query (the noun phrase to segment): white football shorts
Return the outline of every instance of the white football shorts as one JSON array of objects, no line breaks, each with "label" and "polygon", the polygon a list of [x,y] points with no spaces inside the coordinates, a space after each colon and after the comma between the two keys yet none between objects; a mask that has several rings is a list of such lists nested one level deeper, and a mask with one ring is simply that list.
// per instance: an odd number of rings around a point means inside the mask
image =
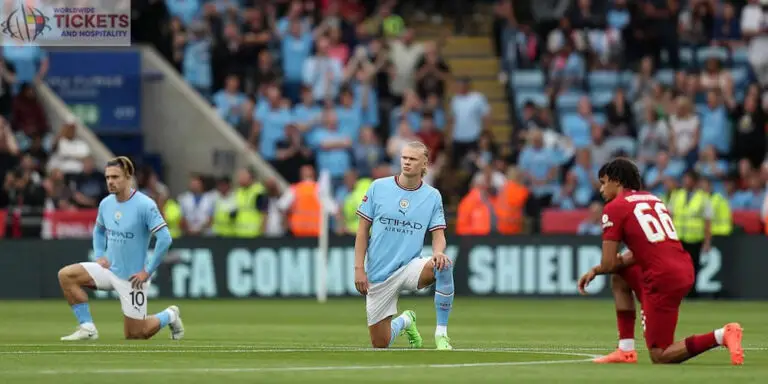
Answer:
[{"label": "white football shorts", "polygon": [[123,313],[127,317],[140,320],[145,319],[147,312],[147,292],[150,281],[145,282],[141,290],[134,290],[130,282],[126,280],[121,279],[108,269],[104,268],[96,262],[82,262],[81,264],[92,278],[98,290],[111,291],[115,291],[118,293]]},{"label": "white football shorts", "polygon": [[431,258],[429,257],[423,257],[414,259],[404,266],[395,271],[387,280],[379,283],[370,284],[366,298],[366,306],[368,327],[373,325],[390,316],[397,314],[397,304],[400,292],[404,290],[411,291],[416,291],[418,287],[419,278],[424,267]]}]

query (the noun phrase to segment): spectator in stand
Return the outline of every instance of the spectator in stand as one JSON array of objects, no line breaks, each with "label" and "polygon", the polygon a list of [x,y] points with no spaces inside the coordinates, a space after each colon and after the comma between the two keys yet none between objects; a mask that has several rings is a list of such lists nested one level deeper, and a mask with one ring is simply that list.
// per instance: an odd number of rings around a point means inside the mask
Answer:
[{"label": "spectator in stand", "polygon": [[258,62],[253,71],[253,78],[257,86],[260,86],[264,84],[280,84],[282,81],[282,74],[279,67],[275,63],[271,52],[266,49],[262,49],[258,55]]},{"label": "spectator in stand", "polygon": [[654,87],[658,85],[658,83],[654,77],[654,71],[653,58],[650,56],[646,56],[641,61],[639,71],[633,76],[628,95],[631,100],[636,100],[641,106],[653,100]]},{"label": "spectator in stand", "polygon": [[640,130],[638,138],[638,150],[637,157],[639,164],[643,169],[653,163],[661,151],[670,151],[670,146],[669,144],[670,136],[669,128],[665,119],[660,119],[657,111],[652,108],[646,108],[646,121]]},{"label": "spectator in stand", "polygon": [[179,18],[175,17],[172,18],[170,23],[171,45],[171,50],[169,60],[172,66],[181,73],[183,73],[183,66],[186,42],[187,40],[187,31]]},{"label": "spectator in stand", "polygon": [[71,206],[71,202],[74,196],[74,193],[66,181],[65,174],[60,169],[54,168],[49,171],[49,176],[41,183],[52,205],[56,209],[66,209]]},{"label": "spectator in stand", "polygon": [[553,195],[558,189],[558,183],[559,163],[556,156],[551,149],[544,147],[543,136],[541,131],[537,130],[532,130],[529,134],[529,142],[523,149],[519,158],[519,168],[527,185],[536,201],[536,206],[542,208],[549,205]]},{"label": "spectator in stand", "polygon": [[319,103],[329,100],[333,100],[337,97],[343,74],[343,64],[337,60],[328,56],[329,40],[325,37],[317,38],[315,55],[304,61],[303,74],[303,84],[312,88],[313,96],[314,100]]},{"label": "spectator in stand", "polygon": [[732,132],[729,126],[729,122],[727,110],[721,98],[716,91],[711,90],[707,92],[707,104],[699,108],[700,124],[700,138],[698,144],[698,148],[703,148],[707,146],[713,146],[717,151],[718,155],[723,156],[729,155],[731,151],[731,146]]},{"label": "spectator in stand", "polygon": [[19,149],[15,138],[11,131],[10,127],[5,119],[0,118],[0,175],[5,181],[10,172],[19,164]]},{"label": "spectator in stand", "polygon": [[17,80],[16,81],[15,69],[12,63],[6,61],[0,54],[0,116],[8,119],[10,118],[13,106],[13,87]]},{"label": "spectator in stand", "polygon": [[451,102],[451,117],[453,129],[453,146],[452,151],[453,167],[459,164],[463,157],[473,149],[479,139],[482,132],[487,129],[490,123],[490,107],[484,95],[479,92],[470,91],[471,83],[468,78],[459,80],[457,93],[453,98]]},{"label": "spectator in stand", "polygon": [[83,160],[91,155],[91,151],[87,143],[76,136],[76,121],[74,117],[69,117],[53,141],[51,158],[48,164],[48,170],[59,169],[66,175],[80,174],[83,170]]},{"label": "spectator in stand", "polygon": [[682,12],[679,18],[681,34],[681,40],[693,48],[694,58],[698,49],[708,45],[712,40],[714,29],[714,16],[713,3],[706,1],[694,1],[689,4],[689,9]]},{"label": "spectator in stand", "polygon": [[294,105],[292,112],[293,123],[304,133],[305,137],[309,137],[312,135],[312,131],[321,123],[322,118],[323,108],[315,102],[313,96],[311,87],[302,86],[300,94],[301,103]]},{"label": "spectator in stand", "polygon": [[591,153],[588,149],[581,149],[576,151],[576,157],[574,166],[570,169],[569,173],[574,173],[576,185],[573,195],[574,204],[578,207],[585,207],[598,196],[595,195],[600,188],[598,178],[598,174],[599,166],[593,163],[592,164]]},{"label": "spectator in stand", "polygon": [[[287,33],[277,35],[281,38],[281,52],[282,68],[285,78],[284,77],[283,91],[290,100],[295,103],[300,100],[300,91],[302,84],[304,62],[310,57],[315,36],[312,31],[304,26],[302,20],[295,18],[288,21]],[[291,7],[293,10],[295,4],[301,7],[300,2],[294,2]]]},{"label": "spectator in stand", "polygon": [[137,174],[138,187],[140,191],[156,201],[162,196],[170,196],[170,192],[168,187],[160,181],[159,177],[155,171],[149,166],[144,166]]},{"label": "spectator in stand", "polygon": [[339,131],[350,138],[355,142],[359,136],[360,129],[362,128],[363,118],[362,104],[355,102],[353,91],[347,87],[343,87],[340,92],[340,104],[336,106],[335,110],[339,123]]},{"label": "spectator in stand", "polygon": [[768,15],[760,0],[749,0],[749,3],[742,9],[741,20],[741,31],[743,36],[748,43],[748,53],[749,61],[756,76],[759,82],[763,86],[768,85]]},{"label": "spectator in stand", "polygon": [[417,132],[420,130],[421,118],[422,102],[415,91],[411,90],[408,90],[403,93],[402,104],[391,110],[390,117],[390,132],[388,136],[396,134],[402,121],[407,121],[412,131]]},{"label": "spectator in stand", "polygon": [[617,89],[611,102],[606,107],[607,122],[605,126],[605,135],[607,139],[614,139],[623,138],[627,140],[634,140],[637,136],[637,131],[635,125],[635,117],[631,105],[626,98],[626,95],[623,89]]},{"label": "spectator in stand", "polygon": [[768,123],[768,118],[766,115],[765,109],[761,107],[759,91],[751,87],[744,100],[743,104],[735,105],[731,106],[731,123],[733,131],[733,154],[737,157],[733,160],[748,159],[753,167],[757,167],[762,164],[766,156],[766,137],[765,128]]},{"label": "spectator in stand", "polygon": [[[29,177],[30,182],[36,184],[40,184],[43,179],[40,169],[41,169],[40,165],[34,157],[28,154],[24,154],[21,158],[18,169],[20,169],[25,175]],[[103,178],[98,181],[102,184],[104,184],[104,179]]]},{"label": "spectator in stand", "polygon": [[208,27],[201,22],[195,22],[190,27],[191,33],[185,47],[183,63],[183,73],[185,80],[207,100],[211,98],[212,86],[211,49],[211,40],[209,34]]},{"label": "spectator in stand", "polygon": [[47,53],[38,46],[34,45],[20,44],[14,39],[10,39],[3,44],[2,55],[5,61],[11,63],[15,71],[15,81],[13,84],[14,95],[19,93],[21,84],[28,83],[37,84],[41,82],[47,74],[49,67],[49,62]]},{"label": "spectator in stand", "polygon": [[484,169],[487,167],[491,166],[498,155],[498,150],[493,143],[493,139],[491,134],[487,132],[483,132],[477,142],[477,147],[470,151],[465,158],[464,166],[469,173],[474,173]]},{"label": "spectator in stand", "polygon": [[96,169],[95,162],[93,158],[89,156],[83,160],[83,171],[71,177],[70,185],[74,193],[72,200],[77,207],[84,208],[97,208],[101,200],[109,194],[106,188],[105,177],[103,173]]},{"label": "spectator in stand", "polygon": [[394,65],[394,75],[391,80],[390,89],[396,99],[402,97],[406,90],[413,89],[416,71],[416,66],[422,57],[424,50],[423,44],[415,42],[415,34],[414,30],[409,28],[404,31],[398,40],[390,41],[390,59]]},{"label": "spectator in stand", "polygon": [[284,35],[290,31],[291,31],[293,23],[298,23],[301,28],[301,33],[311,32],[312,28],[310,17],[306,16],[304,6],[300,0],[294,0],[290,2],[289,8],[285,16],[281,17],[277,22],[277,30],[279,34]]},{"label": "spectator in stand", "polygon": [[290,123],[285,126],[285,137],[277,143],[277,148],[276,161],[273,163],[277,171],[285,178],[288,183],[294,183],[299,182],[299,170],[303,165],[315,165],[315,156],[311,149],[309,148],[296,124]]},{"label": "spectator in stand", "polygon": [[602,204],[598,202],[593,202],[589,207],[589,216],[583,221],[579,224],[577,232],[580,235],[587,235],[598,236],[602,234],[602,212],[603,208]]},{"label": "spectator in stand", "polygon": [[685,160],[688,166],[692,166],[698,158],[697,149],[701,134],[699,117],[695,114],[689,98],[681,96],[676,101],[676,110],[674,115],[670,116],[669,121],[671,132],[671,139],[673,154]]},{"label": "spectator in stand", "polygon": [[422,115],[421,122],[421,126],[419,131],[416,135],[419,141],[425,144],[429,150],[430,157],[428,162],[434,165],[440,156],[444,145],[444,137],[442,132],[438,131],[435,124],[434,117],[430,112],[427,112]]},{"label": "spectator in stand", "polygon": [[24,83],[21,86],[19,95],[13,99],[13,115],[11,125],[13,129],[22,133],[28,138],[36,136],[43,136],[50,130],[45,112],[37,97],[35,89],[31,83]]},{"label": "spectator in stand", "polygon": [[339,185],[344,175],[352,166],[351,161],[350,150],[353,142],[351,138],[340,132],[338,120],[335,111],[329,109],[325,111],[323,120],[323,126],[319,128],[314,138],[318,147],[316,160],[318,171],[328,171],[332,179],[334,185]]},{"label": "spectator in stand", "polygon": [[391,165],[392,173],[396,174],[400,168],[401,162],[401,158],[400,154],[402,150],[409,142],[417,140],[418,138],[414,133],[407,121],[404,120],[400,122],[398,130],[395,135],[390,136],[387,143],[386,151],[391,160]]},{"label": "spectator in stand", "polygon": [[591,134],[594,129],[602,129],[594,118],[590,101],[588,97],[584,96],[579,100],[577,109],[579,114],[569,114],[564,117],[562,123],[562,131],[572,142],[577,149],[589,147],[592,143]]},{"label": "spectator in stand", "polygon": [[202,175],[191,175],[189,182],[189,190],[178,196],[178,202],[180,206],[182,214],[181,227],[184,236],[206,236],[211,234],[211,227],[215,205],[215,196],[206,192]]},{"label": "spectator in stand", "polygon": [[377,137],[372,128],[368,127],[364,127],[360,133],[360,138],[353,149],[355,168],[359,176],[365,178],[371,177],[374,169],[379,165],[386,161],[386,154]]},{"label": "spectator in stand", "polygon": [[714,147],[710,145],[704,147],[700,153],[699,161],[695,164],[694,169],[701,177],[706,179],[711,182],[710,186],[714,192],[723,193],[724,189],[723,181],[727,175],[728,169],[728,165],[725,161],[718,159],[717,153]]},{"label": "spectator in stand", "polygon": [[577,189],[578,182],[575,174],[571,173],[567,173],[563,184],[555,192],[552,196],[551,205],[562,210],[573,210],[577,208],[575,200],[575,193]]},{"label": "spectator in stand", "polygon": [[357,71],[355,76],[355,80],[352,85],[354,94],[355,103],[358,103],[362,114],[362,125],[375,128],[380,125],[379,108],[379,100],[377,92],[372,82],[373,70],[373,64],[368,61],[364,48],[360,47],[356,56],[360,61],[364,60]]},{"label": "spectator in stand", "polygon": [[431,94],[436,94],[442,100],[445,94],[445,87],[450,78],[451,73],[450,68],[444,60],[440,57],[436,43],[431,41],[424,44],[424,52],[422,58],[416,63],[416,72],[415,77],[418,93],[421,98],[425,99]]},{"label": "spectator in stand", "polygon": [[170,14],[180,20],[184,25],[189,25],[199,17],[201,9],[202,9],[200,0],[164,0]]},{"label": "spectator in stand", "polygon": [[446,118],[442,100],[437,94],[433,93],[427,95],[426,101],[422,107],[422,115],[428,113],[433,115],[433,120],[436,129],[442,132],[445,131],[446,122]]},{"label": "spectator in stand", "polygon": [[752,173],[748,178],[748,189],[737,192],[731,207],[735,210],[748,210],[757,212],[761,212],[765,201],[766,193],[765,183],[758,173]]},{"label": "spectator in stand", "polygon": [[333,26],[328,29],[327,34],[329,43],[328,56],[339,61],[342,65],[346,64],[350,56],[350,50],[349,45],[342,40],[341,32],[341,28],[338,26]]},{"label": "spectator in stand", "polygon": [[671,160],[668,153],[665,151],[659,151],[654,165],[647,170],[644,176],[644,188],[657,196],[661,196],[666,193],[664,183],[665,178],[679,179],[681,178],[686,167],[683,161],[677,160]]},{"label": "spectator in stand", "polygon": [[249,140],[251,134],[255,123],[254,117],[256,109],[256,102],[252,96],[247,96],[240,105],[238,112],[236,129],[244,139]]},{"label": "spectator in stand", "polygon": [[[29,155],[35,159],[38,169],[42,171],[44,167],[48,162],[49,157],[49,152],[44,143],[43,137],[36,136],[31,139],[30,144],[24,151],[25,154]],[[52,144],[53,138],[49,135],[48,137],[51,144]]]},{"label": "spectator in stand", "polygon": [[[28,217],[41,219],[46,198],[45,191],[40,185],[32,183],[27,175],[20,170],[16,170],[5,175],[3,192],[0,195],[0,208],[14,209],[21,214],[21,218],[26,218]],[[32,225],[24,225],[24,221],[20,220],[15,220],[11,222],[11,231],[6,231],[6,237],[23,237],[40,238],[41,227],[39,223]]]},{"label": "spectator in stand", "polygon": [[230,124],[234,126],[239,124],[241,108],[246,99],[245,94],[240,91],[240,79],[235,75],[228,75],[226,81],[225,88],[215,93],[213,97],[213,102],[220,117],[221,117]]},{"label": "spectator in stand", "polygon": [[280,90],[277,85],[268,85],[266,92],[267,98],[267,103],[257,106],[254,116],[255,123],[249,139],[249,141],[254,148],[258,148],[258,153],[266,160],[271,162],[276,159],[277,143],[284,138],[285,126],[291,122],[292,118],[290,110],[285,104],[282,99]]},{"label": "spectator in stand", "polygon": [[[281,195],[279,187],[274,179],[270,178],[264,181],[265,194],[259,195],[258,199],[263,207],[262,211],[264,215],[262,219],[262,223],[264,228],[263,232],[263,236],[268,238],[281,237],[286,234],[286,218],[284,212],[291,208],[291,193],[287,191]],[[298,175],[302,167],[295,170]]]}]

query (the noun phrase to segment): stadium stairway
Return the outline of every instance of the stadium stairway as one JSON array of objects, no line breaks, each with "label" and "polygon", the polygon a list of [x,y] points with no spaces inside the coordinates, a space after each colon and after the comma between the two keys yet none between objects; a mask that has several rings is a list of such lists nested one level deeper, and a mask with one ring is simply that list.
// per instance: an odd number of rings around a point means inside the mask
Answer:
[{"label": "stadium stairway", "polygon": [[[492,120],[490,130],[494,137],[495,143],[499,146],[502,156],[508,156],[512,127],[509,111],[509,102],[505,85],[499,82],[500,63],[494,52],[490,33],[492,22],[491,18],[474,16],[469,25],[470,34],[466,35],[454,35],[453,30],[453,21],[443,17],[443,22],[438,24],[427,22],[416,22],[409,19],[409,25],[413,26],[420,40],[438,40],[441,44],[441,54],[451,68],[454,78],[465,77],[472,81],[473,89],[485,95],[491,107]],[[471,175],[457,171],[456,177],[442,177],[442,183],[438,186],[441,190],[465,192]],[[451,226],[455,225],[456,210],[462,194],[444,194],[446,216]],[[455,92],[455,81],[447,89],[446,108]],[[482,15],[492,14],[490,10],[483,6],[476,6],[475,13]]]}]

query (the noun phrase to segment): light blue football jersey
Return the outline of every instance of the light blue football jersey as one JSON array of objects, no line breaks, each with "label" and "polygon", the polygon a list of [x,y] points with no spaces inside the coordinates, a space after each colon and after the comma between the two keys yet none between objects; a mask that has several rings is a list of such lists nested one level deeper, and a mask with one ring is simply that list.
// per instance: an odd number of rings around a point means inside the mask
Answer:
[{"label": "light blue football jersey", "polygon": [[153,234],[167,225],[153,200],[144,194],[134,190],[127,201],[120,202],[112,194],[103,199],[99,206],[96,224],[104,228],[107,242],[106,255],[111,264],[110,269],[116,275],[125,280],[144,269],[147,259],[149,245]]},{"label": "light blue football jersey", "polygon": [[426,232],[446,228],[441,194],[437,189],[422,183],[417,189],[408,189],[400,185],[395,176],[375,180],[369,187],[357,211],[358,216],[372,223],[367,252],[366,271],[369,282],[374,283],[383,282],[397,270],[415,258],[420,257],[423,248]]}]

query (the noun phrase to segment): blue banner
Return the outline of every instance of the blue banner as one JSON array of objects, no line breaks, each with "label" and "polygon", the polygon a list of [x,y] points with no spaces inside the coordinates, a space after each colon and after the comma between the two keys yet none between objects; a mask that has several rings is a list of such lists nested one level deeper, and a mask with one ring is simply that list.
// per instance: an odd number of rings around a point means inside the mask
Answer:
[{"label": "blue banner", "polygon": [[60,97],[81,120],[97,134],[141,134],[141,59],[139,51],[105,51],[101,52],[85,51],[49,51],[50,68],[46,80],[51,89]]}]

